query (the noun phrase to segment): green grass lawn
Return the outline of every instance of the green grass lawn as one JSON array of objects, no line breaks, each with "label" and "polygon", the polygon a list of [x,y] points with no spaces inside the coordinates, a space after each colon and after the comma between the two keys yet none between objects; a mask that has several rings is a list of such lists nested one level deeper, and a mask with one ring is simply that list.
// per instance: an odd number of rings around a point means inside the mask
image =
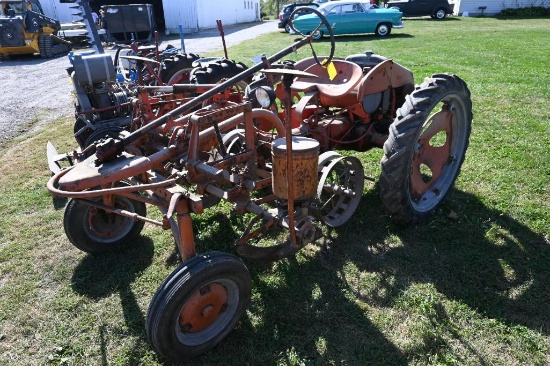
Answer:
[{"label": "green grass lawn", "polygon": [[[474,118],[470,147],[456,185],[441,209],[421,224],[403,227],[395,224],[383,210],[376,183],[366,184],[361,205],[351,221],[331,233],[323,247],[310,245],[293,258],[271,263],[245,260],[253,279],[252,303],[236,329],[213,350],[189,364],[196,365],[439,365],[546,365],[550,363],[550,77],[549,19],[503,20],[492,18],[451,18],[445,21],[409,19],[405,27],[383,40],[370,35],[337,37],[336,55],[341,57],[370,50],[388,57],[413,71],[417,83],[434,73],[451,72],[466,80],[472,95]],[[133,246],[102,256],[86,255],[70,245],[63,231],[63,202],[53,201],[44,186],[49,177],[45,153],[46,141],[53,140],[61,152],[77,146],[72,136],[73,110],[68,104],[66,117],[2,147],[0,158],[0,365],[164,365],[146,342],[145,318],[150,300],[161,282],[178,265],[171,233],[149,225]],[[233,253],[232,244],[244,228],[242,220],[229,216],[224,205],[193,219],[199,253],[216,250]],[[295,37],[282,33],[274,33],[229,49],[230,58],[250,64],[253,57],[261,53],[272,54],[291,44]],[[381,149],[357,155],[371,176],[378,177]],[[297,60],[311,55],[307,46],[287,58]],[[328,41],[315,42],[317,54],[327,53]],[[149,215],[159,217],[153,207]]]}]

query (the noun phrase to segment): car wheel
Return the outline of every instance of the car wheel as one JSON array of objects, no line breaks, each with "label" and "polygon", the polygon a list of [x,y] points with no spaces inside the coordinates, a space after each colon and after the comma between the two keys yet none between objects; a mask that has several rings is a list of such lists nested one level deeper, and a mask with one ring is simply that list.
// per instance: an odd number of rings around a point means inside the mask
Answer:
[{"label": "car wheel", "polygon": [[287,22],[284,27],[285,31],[285,32],[289,33],[291,32],[291,28],[289,23]]},{"label": "car wheel", "polygon": [[389,24],[385,23],[381,23],[376,27],[375,34],[380,37],[384,37],[389,35],[391,32],[391,27]]},{"label": "car wheel", "polygon": [[314,40],[318,40],[322,38],[324,34],[322,31],[317,31],[313,33],[312,34],[312,39]]},{"label": "car wheel", "polygon": [[440,8],[435,11],[434,16],[435,19],[440,20],[444,19],[446,17],[447,13],[444,8]]}]

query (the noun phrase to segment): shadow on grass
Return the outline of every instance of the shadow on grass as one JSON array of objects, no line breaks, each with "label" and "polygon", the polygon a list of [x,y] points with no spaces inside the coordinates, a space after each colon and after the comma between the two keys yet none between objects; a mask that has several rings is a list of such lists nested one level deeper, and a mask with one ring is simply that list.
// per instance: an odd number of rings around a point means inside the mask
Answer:
[{"label": "shadow on grass", "polygon": [[[533,19],[531,20],[546,19],[550,19],[550,14],[548,15],[519,15],[515,16],[511,15],[505,16],[507,15],[498,15],[494,17],[497,20],[502,20],[506,21],[513,20],[528,20]],[[543,11],[549,11],[545,8],[541,8],[545,10]]]},{"label": "shadow on grass", "polygon": [[[138,236],[132,244],[101,255],[89,255],[83,258],[74,271],[72,278],[72,287],[75,292],[95,300],[101,299],[118,293],[126,324],[130,333],[139,339],[134,346],[135,351],[128,353],[136,358],[132,364],[139,364],[139,355],[148,342],[145,332],[145,318],[140,308],[135,295],[131,289],[131,285],[139,274],[151,265],[154,253],[154,243],[149,237]],[[103,324],[99,326],[99,337],[101,341],[101,349],[103,364],[107,364],[105,335],[108,325]]]},{"label": "shadow on grass", "polygon": [[[373,34],[344,35],[339,35],[335,36],[335,41],[337,44],[343,42],[355,42],[378,41],[382,41],[394,39],[399,38],[413,38],[414,35],[403,33],[399,29],[400,33],[396,31],[385,37],[379,37]],[[324,36],[324,37],[318,40],[313,41],[313,46],[314,48],[316,43],[325,43],[330,44],[330,39],[328,36]],[[299,41],[303,38],[293,38],[293,42]]]},{"label": "shadow on grass", "polygon": [[414,17],[410,16],[412,17],[403,17],[404,22],[405,20],[405,24],[408,22],[439,22],[456,21],[460,21],[461,17],[452,16],[448,16],[443,19],[433,19],[429,16],[420,16]]},{"label": "shadow on grass", "polygon": [[[395,224],[383,212],[377,189],[373,189],[364,195],[358,211],[347,224],[336,230],[321,251],[314,252],[307,246],[299,256],[272,263],[245,260],[253,278],[253,297],[248,310],[237,327],[213,349],[188,364],[272,364],[276,363],[324,365],[332,363],[402,365],[451,346],[441,334],[429,334],[413,347],[403,351],[385,334],[393,329],[381,329],[374,322],[368,307],[378,308],[381,313],[394,311],[395,302],[414,284],[429,284],[446,297],[464,304],[484,317],[496,318],[511,325],[521,325],[549,334],[550,316],[547,310],[550,295],[546,289],[550,274],[550,246],[543,237],[512,217],[489,208],[473,195],[453,190],[441,209],[423,224],[403,227]],[[104,256],[87,256],[78,266],[73,276],[73,288],[79,293],[92,298],[102,298],[119,292],[126,321],[131,332],[139,338],[131,354],[137,363],[147,348],[144,319],[130,286],[138,274],[151,264],[154,242],[141,236],[135,246]],[[219,250],[235,254],[231,246],[243,225],[239,216],[227,216],[219,211],[193,228],[198,232],[200,253]],[[446,336],[458,342],[483,364],[483,352],[461,337],[445,307],[437,300],[426,319],[435,325],[448,324]],[[351,263],[362,273],[372,273],[379,279],[376,288],[366,296],[358,290],[358,283],[349,283],[348,267]],[[389,245],[396,237],[401,244]]]},{"label": "shadow on grass", "polygon": [[[337,248],[335,259],[342,265],[347,261],[352,261],[362,270],[394,274],[398,279],[397,284],[392,284],[386,293],[391,294],[388,298],[380,299],[379,304],[384,305],[391,303],[399,293],[405,290],[413,283],[429,283],[448,298],[465,303],[471,308],[491,318],[498,318],[509,324],[525,326],[548,335],[550,331],[550,315],[547,305],[550,301],[550,294],[547,290],[550,279],[550,245],[545,238],[525,225],[506,214],[486,207],[478,198],[470,194],[454,190],[440,211],[436,212],[429,221],[416,226],[400,227],[390,222],[388,217],[379,215],[380,200],[375,192],[370,192],[363,198],[360,210],[348,225],[354,228],[353,232],[344,231],[332,248]],[[384,244],[389,233],[401,239],[402,245],[393,248]],[[368,220],[368,225],[359,224]]]},{"label": "shadow on grass", "polygon": [[[201,362],[212,363],[230,360],[235,351],[251,364],[261,363],[260,357],[272,355],[271,360],[285,360],[289,364],[298,359],[310,364],[327,364],[344,360],[350,364],[372,364],[399,365],[454,348],[447,338],[459,343],[481,364],[485,364],[484,349],[478,349],[458,332],[453,318],[438,299],[425,317],[434,327],[443,326],[444,332],[426,334],[405,352],[400,349],[371,321],[369,311],[361,303],[391,312],[395,310],[395,302],[414,284],[428,284],[449,299],[465,304],[483,317],[496,318],[512,326],[523,325],[535,331],[549,334],[550,316],[547,310],[550,295],[546,289],[550,274],[547,264],[550,260],[550,246],[543,237],[512,217],[487,207],[476,196],[454,190],[442,208],[423,224],[404,227],[394,224],[382,210],[376,188],[364,196],[360,208],[351,221],[339,229],[327,245],[328,249],[305,260],[288,259],[272,264],[247,261],[253,277],[253,297],[248,314],[234,331],[212,351],[200,358]],[[347,269],[350,263],[363,273],[372,273],[380,280],[366,298],[356,291],[358,285],[349,283]],[[385,244],[397,237],[401,244],[395,247]]]}]

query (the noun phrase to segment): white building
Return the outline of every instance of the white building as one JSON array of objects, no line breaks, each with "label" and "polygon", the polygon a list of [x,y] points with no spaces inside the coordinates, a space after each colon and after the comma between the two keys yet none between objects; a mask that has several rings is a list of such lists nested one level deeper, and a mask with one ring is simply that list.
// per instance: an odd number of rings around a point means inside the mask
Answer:
[{"label": "white building", "polygon": [[[97,12],[100,6],[107,5],[141,4],[153,4],[158,31],[168,30],[173,33],[177,33],[181,24],[186,34],[198,31],[199,29],[216,27],[216,20],[220,19],[223,25],[228,25],[258,21],[260,20],[260,0],[147,0],[143,1],[137,0],[93,0],[89,5]],[[76,10],[69,8],[75,4],[68,3],[59,3],[59,0],[39,0],[46,15],[58,20],[62,23],[69,23],[76,19],[73,14]]]},{"label": "white building", "polygon": [[183,27],[185,33],[194,32],[204,28],[211,28],[216,26],[216,20],[220,19],[224,25],[230,25],[234,24],[258,21],[260,20],[260,0],[182,0],[162,0],[163,4],[166,29],[177,33],[180,23]]},{"label": "white building", "polygon": [[465,11],[470,15],[476,16],[482,14],[481,7],[487,7],[483,10],[483,14],[488,15],[495,15],[501,12],[502,10],[510,8],[521,8],[537,6],[546,7],[550,6],[550,0],[455,0],[455,5],[454,9],[455,15],[463,15]]}]

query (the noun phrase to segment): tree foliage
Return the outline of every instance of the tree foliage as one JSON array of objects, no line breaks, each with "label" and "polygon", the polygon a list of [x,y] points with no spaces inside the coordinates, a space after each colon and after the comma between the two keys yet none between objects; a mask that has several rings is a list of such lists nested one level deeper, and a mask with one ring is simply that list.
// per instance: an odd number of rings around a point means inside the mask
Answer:
[{"label": "tree foliage", "polygon": [[[278,15],[283,6],[289,4],[296,2],[298,1],[294,0],[264,0],[263,2],[262,0],[261,11],[264,13],[270,15]],[[312,0],[300,0],[300,2],[309,2]]]}]

